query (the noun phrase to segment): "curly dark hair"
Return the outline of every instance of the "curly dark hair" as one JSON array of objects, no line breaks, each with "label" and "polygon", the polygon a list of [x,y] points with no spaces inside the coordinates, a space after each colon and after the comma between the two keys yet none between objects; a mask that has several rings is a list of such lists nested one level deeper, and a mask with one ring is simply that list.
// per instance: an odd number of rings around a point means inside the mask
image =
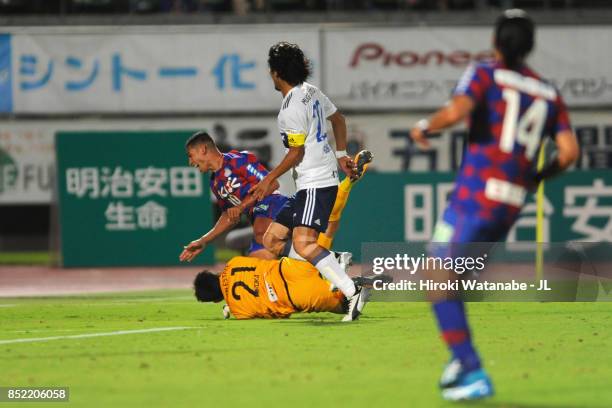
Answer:
[{"label": "curly dark hair", "polygon": [[223,296],[220,285],[219,276],[207,270],[198,273],[194,281],[195,296],[199,302],[217,302],[223,300]]},{"label": "curly dark hair", "polygon": [[269,54],[268,63],[271,71],[276,72],[281,79],[293,86],[303,83],[311,74],[311,66],[310,62],[305,56],[303,52],[298,45],[286,42],[280,42],[270,47]]}]

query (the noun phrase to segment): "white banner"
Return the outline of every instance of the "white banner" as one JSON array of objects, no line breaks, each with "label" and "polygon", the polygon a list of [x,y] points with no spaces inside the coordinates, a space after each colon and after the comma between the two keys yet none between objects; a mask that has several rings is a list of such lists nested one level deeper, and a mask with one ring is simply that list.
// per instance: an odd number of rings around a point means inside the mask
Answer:
[{"label": "white banner", "polygon": [[27,125],[15,124],[8,126],[0,125],[0,204],[15,204],[19,203],[34,204],[48,204],[51,200],[51,193],[54,183],[55,169],[55,161],[53,135],[43,127]]},{"label": "white banner", "polygon": [[117,34],[107,32],[100,34],[13,34],[10,39],[12,54],[12,111],[18,113],[113,112],[204,112],[271,111],[279,109],[282,97],[273,87],[267,63],[269,47],[282,39],[300,44],[308,58],[312,58],[315,69],[312,81],[319,83],[319,38],[317,29],[276,30],[268,26],[267,30],[224,27],[210,32],[178,33],[171,32],[136,34],[129,33]]},{"label": "white banner", "polygon": [[[50,203],[55,171],[54,135],[57,131],[86,130],[98,131],[105,130],[206,130],[214,137],[222,151],[233,149],[253,151],[265,165],[271,167],[276,165],[284,158],[285,150],[278,132],[275,115],[234,118],[166,119],[60,120],[0,121],[0,204],[17,203]],[[459,166],[462,152],[464,128],[458,127],[431,139],[432,148],[428,151],[421,151],[413,146],[408,138],[409,128],[423,116],[411,114],[370,114],[366,115],[347,115],[349,148],[354,152],[363,149],[372,150],[375,159],[370,169],[381,171],[453,171]],[[606,111],[577,112],[571,115],[572,123],[581,140],[581,157],[578,168],[601,168],[612,161],[612,117]],[[288,173],[281,181],[281,191],[286,194],[293,194],[295,186]]]},{"label": "white banner", "polygon": [[[276,116],[271,115],[255,117],[210,119],[146,119],[132,120],[124,119],[102,120],[54,120],[0,121],[0,204],[18,204],[51,203],[55,174],[54,134],[58,131],[94,130],[188,130],[192,131],[205,130],[212,134],[223,152],[232,149],[253,151],[266,166],[276,165],[282,160],[285,150],[277,128]],[[281,190],[288,195],[295,191],[295,186],[288,174],[281,179]]]},{"label": "white banner", "polygon": [[[270,45],[282,40],[299,43],[313,63],[314,73],[311,79],[340,107],[364,111],[420,109],[434,108],[445,102],[468,63],[491,55],[492,28],[486,27],[456,27],[382,28],[354,27],[346,29],[299,25],[288,29],[276,26],[219,26],[214,29],[179,27],[133,28],[74,28],[14,29],[12,34],[0,34],[0,112],[36,114],[103,112],[272,112],[279,108],[280,94],[273,89],[268,70],[267,55]],[[544,26],[538,29],[536,48],[529,61],[535,70],[556,84],[570,106],[610,106],[612,101],[612,57],[605,52],[607,44],[612,43],[612,26]]]},{"label": "white banner", "polygon": [[[465,126],[459,126],[441,133],[431,135],[430,140],[431,148],[423,151],[414,145],[409,137],[410,128],[420,119],[427,115],[405,114],[371,114],[369,115],[347,115],[348,136],[349,144],[371,150],[375,158],[371,168],[380,171],[408,171],[412,172],[427,171],[454,171],[458,169],[461,162],[465,132]],[[581,169],[612,168],[612,116],[606,111],[579,112],[569,113],[573,128],[577,135],[581,146],[581,154],[576,167]]]},{"label": "white banner", "polygon": [[[405,29],[394,28],[372,29],[363,28],[333,29],[324,32],[325,40],[323,60],[327,94],[341,107],[372,110],[397,109],[427,109],[440,106],[448,99],[457,81],[469,63],[491,55],[492,29],[483,27],[465,27],[443,28],[421,27]],[[612,56],[606,50],[607,44],[612,43],[612,27],[565,26],[561,27],[542,27],[538,29],[535,50],[529,60],[530,66],[557,85],[569,106],[599,106],[612,104]]]}]

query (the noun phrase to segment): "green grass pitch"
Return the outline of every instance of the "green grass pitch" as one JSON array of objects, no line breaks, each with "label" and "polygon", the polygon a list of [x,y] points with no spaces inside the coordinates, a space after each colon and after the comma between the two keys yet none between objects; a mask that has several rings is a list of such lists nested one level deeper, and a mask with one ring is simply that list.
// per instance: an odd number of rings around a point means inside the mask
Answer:
[{"label": "green grass pitch", "polygon": [[[0,344],[0,386],[70,386],[70,406],[191,407],[285,406],[300,407],[441,407],[458,405],[442,402],[435,384],[448,354],[439,338],[427,303],[370,303],[360,321],[350,324],[339,323],[340,316],[329,314],[295,315],[288,320],[224,321],[219,304],[200,304],[191,299],[190,291],[157,291],[142,293],[53,298],[0,300],[0,340],[61,336],[166,327],[188,326],[193,329],[27,343]],[[497,394],[494,398],[474,404],[457,404],[463,406],[533,408],[548,407],[612,407],[612,303],[473,303],[468,306],[476,340],[495,383]]]}]

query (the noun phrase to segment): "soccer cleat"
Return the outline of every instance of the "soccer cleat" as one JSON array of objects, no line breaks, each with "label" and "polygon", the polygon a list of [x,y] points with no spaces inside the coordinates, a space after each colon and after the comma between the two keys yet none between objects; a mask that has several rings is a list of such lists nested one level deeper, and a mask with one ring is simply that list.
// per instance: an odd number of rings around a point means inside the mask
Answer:
[{"label": "soccer cleat", "polygon": [[371,276],[359,276],[352,278],[352,279],[355,284],[355,286],[361,288],[361,294],[359,299],[357,303],[357,309],[360,315],[362,313],[364,308],[370,297],[374,287],[374,283],[378,281],[385,283],[393,282],[393,278],[391,276],[383,275],[373,275]]},{"label": "soccer cleat", "polygon": [[354,321],[358,319],[361,313],[358,307],[362,297],[363,291],[361,287],[357,286],[355,294],[348,300],[348,308],[346,315],[343,317],[342,322],[347,322]]},{"label": "soccer cleat", "polygon": [[488,397],[494,394],[493,386],[489,377],[483,369],[478,369],[468,372],[462,372],[458,374],[455,381],[442,388],[442,397],[446,400],[453,401],[470,400],[474,400]]},{"label": "soccer cleat", "polygon": [[[332,251],[341,268],[348,274],[350,266],[352,265],[352,257],[354,255],[350,252],[340,252]],[[338,288],[334,284],[330,282],[330,291],[334,291]]]},{"label": "soccer cleat", "polygon": [[369,165],[373,159],[373,154],[368,150],[362,150],[355,156],[354,161],[356,168],[356,177],[352,180],[352,184],[358,181],[363,175],[366,171]]},{"label": "soccer cleat", "polygon": [[447,363],[441,376],[439,384],[440,388],[446,388],[456,382],[458,378],[461,373],[461,362],[457,359],[453,359]]},{"label": "soccer cleat", "polygon": [[363,310],[366,304],[369,300],[371,294],[372,288],[362,287],[361,290],[361,294],[357,304],[357,309],[360,315],[363,313]]},{"label": "soccer cleat", "polygon": [[349,268],[352,264],[352,260],[353,254],[350,252],[334,252],[335,255],[338,262],[345,272],[348,274]]},{"label": "soccer cleat", "polygon": [[229,319],[230,317],[230,310],[229,306],[225,304],[224,306],[223,304],[222,312],[224,319]]},{"label": "soccer cleat", "polygon": [[368,287],[369,288],[373,287],[376,281],[383,283],[389,283],[393,282],[393,277],[388,275],[371,275],[369,276],[359,276],[352,278],[352,279],[356,286]]}]

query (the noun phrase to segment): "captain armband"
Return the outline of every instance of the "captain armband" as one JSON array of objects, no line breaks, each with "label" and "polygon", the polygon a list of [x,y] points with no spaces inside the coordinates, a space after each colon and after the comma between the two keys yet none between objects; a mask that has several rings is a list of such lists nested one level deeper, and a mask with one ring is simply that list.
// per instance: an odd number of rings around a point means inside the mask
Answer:
[{"label": "captain armband", "polygon": [[306,135],[302,133],[287,133],[287,138],[288,146],[291,147],[299,147],[305,145]]}]

